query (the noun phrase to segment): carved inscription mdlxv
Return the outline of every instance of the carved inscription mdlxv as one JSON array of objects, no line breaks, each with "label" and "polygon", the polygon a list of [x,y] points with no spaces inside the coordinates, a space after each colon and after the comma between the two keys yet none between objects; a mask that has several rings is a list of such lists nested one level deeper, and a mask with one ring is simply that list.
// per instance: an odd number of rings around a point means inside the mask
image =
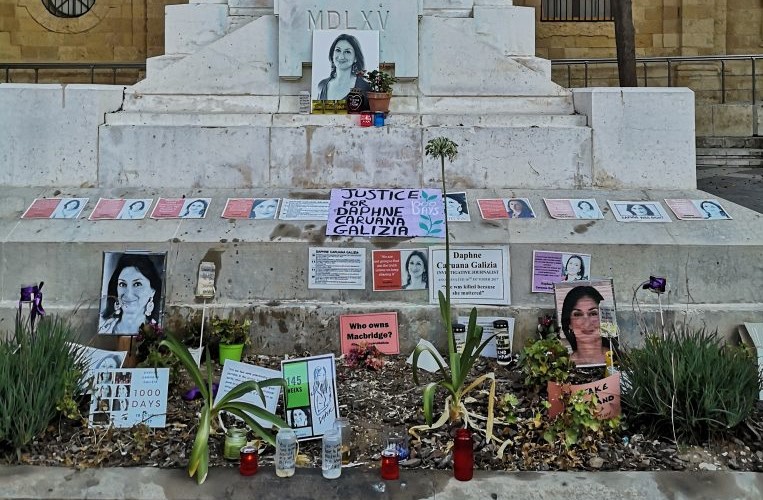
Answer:
[{"label": "carved inscription mdlxv", "polygon": [[319,10],[316,12],[309,10],[307,11],[308,21],[307,30],[311,31],[315,29],[321,30],[328,29],[354,29],[386,31],[388,22],[390,11],[372,10],[366,11],[352,12],[348,10],[341,11],[335,10]]}]

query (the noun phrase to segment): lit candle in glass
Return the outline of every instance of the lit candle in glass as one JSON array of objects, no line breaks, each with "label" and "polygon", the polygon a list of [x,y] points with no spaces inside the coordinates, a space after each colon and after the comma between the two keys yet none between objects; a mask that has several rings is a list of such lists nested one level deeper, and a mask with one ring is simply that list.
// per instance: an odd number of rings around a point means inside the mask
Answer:
[{"label": "lit candle in glass", "polygon": [[245,446],[240,449],[240,461],[239,470],[241,475],[248,476],[255,474],[258,469],[258,457],[257,448],[250,446]]},{"label": "lit candle in glass", "polygon": [[381,458],[381,478],[387,480],[395,480],[399,479],[399,467],[397,450],[388,448],[382,451]]}]

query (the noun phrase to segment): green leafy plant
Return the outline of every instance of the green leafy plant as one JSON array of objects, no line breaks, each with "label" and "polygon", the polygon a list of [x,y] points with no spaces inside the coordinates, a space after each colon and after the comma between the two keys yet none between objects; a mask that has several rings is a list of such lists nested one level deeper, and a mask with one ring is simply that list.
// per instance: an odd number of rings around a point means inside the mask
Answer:
[{"label": "green leafy plant", "polygon": [[502,417],[504,422],[508,424],[512,424],[516,423],[518,419],[515,411],[519,405],[519,399],[512,393],[503,394],[503,397],[498,400],[497,408],[497,413]]},{"label": "green leafy plant", "polygon": [[247,319],[243,321],[236,319],[223,319],[216,316],[210,320],[211,331],[211,335],[218,339],[220,343],[229,345],[242,344],[248,345],[250,342],[250,334],[251,320]]},{"label": "green leafy plant", "polygon": [[82,382],[81,377],[87,367],[81,352],[70,350],[70,343],[76,341],[75,331],[68,320],[55,316],[46,316],[40,319],[33,331],[29,323],[17,316],[13,336],[9,338],[0,335],[0,442],[9,442],[20,456],[20,448],[30,442],[45,429],[58,412],[57,406],[61,405],[67,411],[71,411],[70,404],[67,400],[67,390],[73,404],[73,393]]},{"label": "green leafy plant", "polygon": [[263,402],[265,398],[262,388],[276,386],[281,386],[286,392],[288,383],[282,378],[272,378],[260,381],[245,381],[236,386],[222,398],[217,404],[213,404],[213,379],[212,364],[207,349],[206,362],[206,375],[203,374],[192,358],[187,348],[173,337],[167,337],[159,344],[170,350],[179,360],[200,391],[203,401],[198,428],[189,460],[188,470],[189,476],[196,477],[197,484],[202,484],[208,475],[209,455],[209,439],[213,420],[220,411],[226,411],[242,419],[253,432],[271,445],[275,445],[275,438],[272,430],[266,429],[253,419],[251,414],[278,427],[288,427],[287,423],[277,416],[265,409],[244,401],[233,401],[255,390]]},{"label": "green leafy plant", "polygon": [[596,441],[606,433],[616,430],[620,424],[620,418],[601,419],[598,414],[598,406],[599,400],[595,394],[588,395],[583,390],[572,393],[562,393],[561,400],[564,405],[564,409],[550,424],[543,433],[543,439],[550,444],[561,442],[566,450],[575,445],[588,449],[595,446]]},{"label": "green leafy plant", "polygon": [[392,76],[391,74],[381,70],[374,70],[368,73],[364,72],[360,72],[358,75],[366,81],[370,86],[370,92],[390,93],[392,92],[393,84],[397,82],[397,78]]},{"label": "green leafy plant", "polygon": [[624,386],[622,398],[623,410],[635,424],[645,426],[650,433],[671,438],[677,442],[700,443],[715,435],[729,432],[749,417],[755,408],[761,386],[761,380],[754,355],[745,347],[724,344],[716,332],[708,332],[704,329],[692,330],[686,326],[674,328],[664,336],[648,335],[643,347],[625,352],[621,358]]},{"label": "green leafy plant", "polygon": [[[447,215],[447,204],[444,204],[445,214],[445,240],[446,246],[445,293],[438,291],[440,313],[448,342],[448,365],[443,365],[436,354],[431,352],[438,365],[439,380],[427,384],[423,390],[423,410],[427,425],[432,426],[434,397],[438,389],[444,389],[448,395],[448,413],[450,421],[456,421],[467,413],[462,401],[465,381],[470,371],[480,354],[492,337],[480,343],[482,336],[482,327],[476,324],[477,312],[475,307],[470,312],[463,352],[459,353],[456,349],[452,327],[453,321],[451,307],[450,248]],[[443,201],[446,196],[445,158],[452,162],[458,154],[457,144],[448,138],[438,137],[429,141],[425,148],[425,155],[439,158],[441,166],[442,197]],[[418,360],[423,351],[432,351],[429,346],[418,345],[414,350],[412,362],[414,383],[419,384],[418,369]],[[493,399],[491,394],[489,411],[492,412]],[[486,375],[477,380],[484,379]]]},{"label": "green leafy plant", "polygon": [[557,338],[538,339],[530,339],[520,354],[519,362],[526,384],[538,388],[545,387],[550,380],[560,383],[567,381],[574,366],[567,349]]}]

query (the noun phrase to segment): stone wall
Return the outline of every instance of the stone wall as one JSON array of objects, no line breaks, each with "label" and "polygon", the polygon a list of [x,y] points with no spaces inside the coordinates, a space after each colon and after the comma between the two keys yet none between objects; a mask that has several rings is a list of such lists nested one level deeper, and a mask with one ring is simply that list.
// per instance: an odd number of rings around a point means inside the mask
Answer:
[{"label": "stone wall", "polygon": [[0,0],[0,60],[8,62],[53,62],[57,61],[72,62],[78,61],[95,62],[143,62],[146,58],[162,54],[164,50],[164,7],[170,4],[187,3],[187,0],[98,0],[89,12],[77,18],[59,18],[48,12],[40,0]]}]

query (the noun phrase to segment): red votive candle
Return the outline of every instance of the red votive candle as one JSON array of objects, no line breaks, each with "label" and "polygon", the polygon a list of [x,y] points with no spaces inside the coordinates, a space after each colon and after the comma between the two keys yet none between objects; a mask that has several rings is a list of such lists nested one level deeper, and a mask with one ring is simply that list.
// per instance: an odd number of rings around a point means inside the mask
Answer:
[{"label": "red votive candle", "polygon": [[457,480],[464,481],[468,481],[472,479],[474,466],[473,445],[471,431],[465,428],[457,429],[453,449],[453,464],[454,476]]},{"label": "red votive candle", "polygon": [[381,461],[381,478],[387,480],[395,480],[399,479],[399,470],[398,455],[396,450],[388,449],[382,450]]},{"label": "red votive candle", "polygon": [[371,127],[373,124],[373,114],[369,112],[362,112],[360,116],[360,125],[363,127]]},{"label": "red votive candle", "polygon": [[241,448],[240,453],[240,461],[239,470],[241,475],[248,476],[255,474],[258,469],[258,456],[257,449],[251,446],[246,446]]}]

